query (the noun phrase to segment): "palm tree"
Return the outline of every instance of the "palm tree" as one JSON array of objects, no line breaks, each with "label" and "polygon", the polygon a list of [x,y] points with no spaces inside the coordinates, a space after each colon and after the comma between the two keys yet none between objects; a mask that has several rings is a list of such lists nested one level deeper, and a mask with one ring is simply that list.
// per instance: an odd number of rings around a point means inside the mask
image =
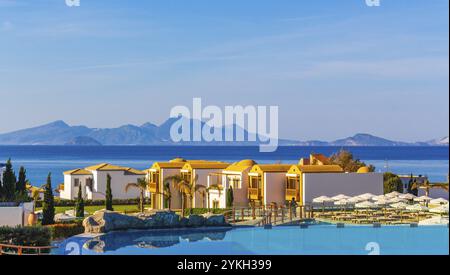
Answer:
[{"label": "palm tree", "polygon": [[205,200],[207,196],[207,187],[203,185],[195,185],[195,188],[194,193],[199,192],[202,197],[202,208],[206,207],[205,206]]},{"label": "palm tree", "polygon": [[139,209],[142,214],[144,211],[144,195],[147,189],[148,185],[148,181],[143,178],[139,178],[136,183],[128,183],[125,188],[125,192],[129,192],[127,191],[131,188],[135,188],[139,189],[140,192]]},{"label": "palm tree", "polygon": [[188,189],[189,183],[180,175],[172,175],[174,176],[169,176],[164,179],[164,181],[170,181],[174,182],[177,188],[181,194],[181,208],[182,206],[181,212],[181,216],[184,217],[185,200],[186,194],[186,190]]},{"label": "palm tree", "polygon": [[223,190],[222,186],[218,184],[211,184],[206,190],[208,198],[207,199],[207,203],[208,211],[210,211],[210,191],[213,190],[217,190],[218,192],[219,198],[220,198],[222,190]]},{"label": "palm tree", "polygon": [[[155,194],[162,195],[167,202],[168,206],[168,209],[171,210],[171,200],[172,196],[170,187],[170,183],[169,182],[165,182],[163,186],[163,188],[162,192],[158,192]],[[167,181],[169,177],[165,179]]]}]

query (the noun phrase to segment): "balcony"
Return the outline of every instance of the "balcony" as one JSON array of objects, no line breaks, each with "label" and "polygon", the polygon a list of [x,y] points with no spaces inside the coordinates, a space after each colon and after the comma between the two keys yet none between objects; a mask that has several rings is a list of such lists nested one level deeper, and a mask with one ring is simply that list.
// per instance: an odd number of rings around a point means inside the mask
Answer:
[{"label": "balcony", "polygon": [[149,183],[149,187],[148,188],[149,192],[153,193],[157,193],[158,192],[157,183]]},{"label": "balcony", "polygon": [[300,200],[300,196],[299,192],[300,193],[298,189],[286,189],[286,195],[285,197],[286,201],[291,201],[293,197],[298,202]]},{"label": "balcony", "polygon": [[260,200],[261,198],[261,189],[255,188],[249,188],[248,191],[250,200]]}]

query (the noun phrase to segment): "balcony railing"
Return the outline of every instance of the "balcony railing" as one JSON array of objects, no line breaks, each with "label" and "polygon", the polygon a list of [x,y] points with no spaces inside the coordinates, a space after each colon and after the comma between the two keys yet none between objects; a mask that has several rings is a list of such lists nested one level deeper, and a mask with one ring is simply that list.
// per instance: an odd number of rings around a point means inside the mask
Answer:
[{"label": "balcony railing", "polygon": [[248,190],[249,194],[249,198],[252,200],[260,200],[261,198],[261,190],[258,188],[249,188]]},{"label": "balcony railing", "polygon": [[286,199],[287,201],[291,201],[293,197],[297,201],[299,201],[299,190],[297,189],[286,189]]}]

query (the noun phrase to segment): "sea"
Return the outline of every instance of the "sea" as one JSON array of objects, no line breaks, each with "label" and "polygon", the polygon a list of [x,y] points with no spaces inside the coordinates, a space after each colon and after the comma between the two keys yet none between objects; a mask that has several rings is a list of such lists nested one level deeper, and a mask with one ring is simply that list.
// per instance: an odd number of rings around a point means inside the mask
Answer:
[{"label": "sea", "polygon": [[377,172],[384,172],[389,171],[400,174],[427,175],[432,182],[447,182],[449,171],[449,147],[430,146],[424,147],[327,147],[280,146],[277,151],[270,153],[259,153],[259,147],[247,146],[0,146],[0,163],[4,163],[10,157],[17,175],[20,166],[24,166],[27,171],[27,177],[33,185],[40,186],[44,184],[48,174],[52,173],[52,185],[56,186],[64,181],[63,176],[64,171],[81,168],[100,163],[109,163],[143,170],[149,168],[155,161],[167,161],[176,157],[188,159],[217,160],[231,162],[247,159],[252,159],[260,163],[278,163],[295,164],[303,157],[307,157],[312,153],[319,153],[330,155],[342,149],[346,149],[353,153],[354,157],[375,166]]}]

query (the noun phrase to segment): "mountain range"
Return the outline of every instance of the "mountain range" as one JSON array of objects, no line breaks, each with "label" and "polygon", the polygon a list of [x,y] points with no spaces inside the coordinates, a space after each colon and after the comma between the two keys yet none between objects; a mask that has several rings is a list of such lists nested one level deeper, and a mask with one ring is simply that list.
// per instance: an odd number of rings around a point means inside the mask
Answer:
[{"label": "mountain range", "polygon": [[[172,124],[179,118],[171,118],[158,126],[151,123],[146,123],[140,126],[132,125],[126,125],[116,128],[91,128],[84,126],[71,126],[63,121],[57,121],[37,127],[15,131],[10,133],[0,134],[0,145],[67,145],[88,146],[111,145],[256,145],[259,143],[250,141],[238,142],[209,142],[203,141],[174,143],[170,137],[170,131]],[[318,146],[449,146],[449,137],[427,141],[410,143],[390,140],[368,134],[357,134],[353,136],[333,141],[321,141],[317,140],[305,141],[300,141],[284,139],[279,139],[279,145]],[[242,130],[247,140],[249,133],[236,125],[232,125],[218,129],[224,133],[227,128],[231,127],[235,130]],[[194,122],[191,120],[191,127]],[[201,122],[204,127],[205,123]]]}]

